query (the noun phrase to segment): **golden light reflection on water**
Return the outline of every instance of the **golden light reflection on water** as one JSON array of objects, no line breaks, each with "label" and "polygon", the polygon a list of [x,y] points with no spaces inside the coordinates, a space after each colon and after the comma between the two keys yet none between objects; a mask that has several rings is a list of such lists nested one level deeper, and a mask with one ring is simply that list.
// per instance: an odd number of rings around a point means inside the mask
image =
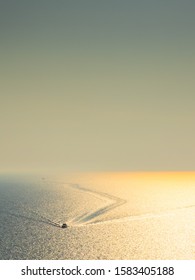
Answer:
[{"label": "golden light reflection on water", "polygon": [[[89,190],[95,191],[100,194],[107,194],[125,200],[125,203],[106,212],[100,215],[94,216],[92,221],[87,221],[101,230],[102,235],[93,239],[100,239],[100,243],[108,250],[110,258],[118,258],[118,254],[121,258],[132,259],[195,259],[195,234],[194,230],[195,226],[194,222],[195,210],[195,172],[140,172],[128,173],[116,172],[114,173],[92,173],[78,174],[72,177],[72,181]],[[110,252],[107,244],[112,244],[112,252]],[[98,229],[90,226],[91,233]],[[108,242],[104,242],[105,236]],[[97,208],[94,212],[99,213]],[[102,240],[100,236],[104,236]]]},{"label": "golden light reflection on water", "polygon": [[84,173],[73,176],[72,181],[77,183],[90,189],[116,196],[126,201],[127,202],[118,209],[113,210],[109,215],[113,214],[114,217],[117,213],[115,212],[120,210],[120,215],[130,214],[135,215],[143,213],[150,213],[172,209],[178,209],[184,207],[191,207],[195,206],[195,172],[135,172],[133,173],[121,172],[107,173]]}]

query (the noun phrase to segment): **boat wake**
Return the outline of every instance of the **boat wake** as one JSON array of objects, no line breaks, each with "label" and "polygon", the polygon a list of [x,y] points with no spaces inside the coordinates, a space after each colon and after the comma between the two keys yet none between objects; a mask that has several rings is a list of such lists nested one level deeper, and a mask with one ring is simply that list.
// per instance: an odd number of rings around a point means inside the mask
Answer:
[{"label": "boat wake", "polygon": [[153,219],[169,216],[174,216],[180,210],[182,210],[190,208],[195,208],[195,205],[187,205],[161,211],[150,213],[152,212],[141,214],[135,215],[131,215],[124,217],[112,219],[104,220],[99,220],[103,214],[107,213],[112,210],[126,203],[126,200],[124,200],[115,196],[106,193],[100,192],[82,187],[80,185],[71,183],[67,184],[71,187],[76,189],[90,194],[104,200],[107,204],[107,205],[101,207],[95,211],[91,212],[88,212],[76,217],[70,221],[68,221],[69,226],[75,226],[77,227],[91,225],[106,224],[115,222],[115,223],[119,222],[136,221],[140,220]]},{"label": "boat wake", "polygon": [[189,205],[191,206],[187,206],[170,209],[165,211],[161,211],[154,213],[147,213],[136,215],[132,215],[120,218],[116,218],[102,221],[94,221],[90,223],[86,224],[78,224],[74,226],[96,225],[116,223],[120,223],[127,222],[143,220],[152,219],[156,219],[166,217],[176,216],[174,215],[178,214],[178,210],[179,211],[192,208],[195,208],[195,205]]},{"label": "boat wake", "polygon": [[6,207],[1,208],[1,214],[6,214],[6,216],[11,216],[17,218],[25,219],[32,222],[36,222],[60,228],[85,226],[103,224],[113,223],[142,220],[159,218],[162,217],[175,215],[179,211],[186,209],[195,208],[194,204],[191,205],[181,206],[174,208],[156,212],[151,213],[146,213],[135,215],[130,215],[125,217],[109,219],[103,219],[103,215],[104,215],[126,203],[126,200],[120,198],[106,193],[86,188],[75,183],[67,183],[63,182],[63,185],[85,193],[90,195],[102,201],[101,206],[97,208],[92,211],[87,211],[71,219],[66,221],[66,223],[59,218],[54,220],[46,214],[46,216],[39,212],[21,203],[13,201],[9,201],[8,199],[1,197],[0,200],[1,202],[5,202],[5,205],[9,206],[9,211],[6,211]]},{"label": "boat wake", "polygon": [[106,193],[100,192],[82,187],[80,185],[76,184],[69,184],[69,186],[76,189],[94,196],[106,202],[106,205],[102,206],[96,210],[92,212],[87,212],[74,218],[70,221],[67,223],[73,226],[83,225],[87,224],[96,223],[97,218],[98,218],[104,214],[126,203],[126,200],[122,199],[112,195]]}]

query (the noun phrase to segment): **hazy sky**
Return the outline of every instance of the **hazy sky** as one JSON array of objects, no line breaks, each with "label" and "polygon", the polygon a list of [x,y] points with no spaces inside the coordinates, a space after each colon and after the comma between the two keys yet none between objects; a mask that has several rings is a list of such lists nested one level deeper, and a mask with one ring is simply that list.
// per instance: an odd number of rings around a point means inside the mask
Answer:
[{"label": "hazy sky", "polygon": [[63,0],[22,0],[0,0],[0,170],[33,170],[96,171],[116,171],[195,170],[195,16],[195,1],[165,0],[87,0]]}]

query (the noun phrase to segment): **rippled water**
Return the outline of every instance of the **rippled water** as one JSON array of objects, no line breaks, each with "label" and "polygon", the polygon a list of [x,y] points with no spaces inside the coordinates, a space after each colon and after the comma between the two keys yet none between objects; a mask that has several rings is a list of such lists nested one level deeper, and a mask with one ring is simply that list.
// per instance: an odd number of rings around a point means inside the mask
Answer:
[{"label": "rippled water", "polygon": [[[54,177],[0,175],[0,259],[195,259],[195,173],[93,173],[89,174],[79,174]],[[68,223],[68,228],[64,230],[60,227],[62,223]]]}]

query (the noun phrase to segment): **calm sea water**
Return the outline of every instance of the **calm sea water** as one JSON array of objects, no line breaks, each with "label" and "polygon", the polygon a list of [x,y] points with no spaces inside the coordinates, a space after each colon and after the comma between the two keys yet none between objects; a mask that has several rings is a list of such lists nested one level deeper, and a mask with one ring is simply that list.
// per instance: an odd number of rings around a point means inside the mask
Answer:
[{"label": "calm sea water", "polygon": [[[79,174],[54,177],[47,176],[7,175],[0,175],[0,259],[195,259],[195,173],[179,174],[155,173],[103,173],[101,174]],[[63,223],[67,223],[69,228],[63,229],[59,226]]]}]

